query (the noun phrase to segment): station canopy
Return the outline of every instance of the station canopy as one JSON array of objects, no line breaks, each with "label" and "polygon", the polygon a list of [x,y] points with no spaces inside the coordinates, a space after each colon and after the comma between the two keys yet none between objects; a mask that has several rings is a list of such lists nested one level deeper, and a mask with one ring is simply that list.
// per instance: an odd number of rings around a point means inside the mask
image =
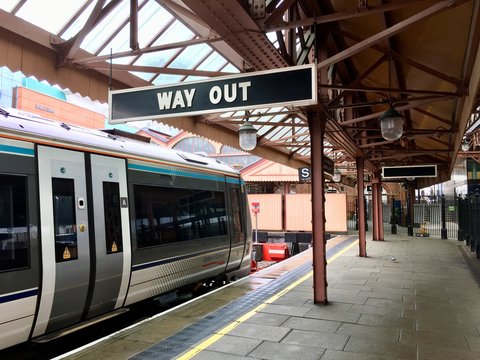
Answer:
[{"label": "station canopy", "polygon": [[[466,128],[478,119],[478,90],[480,79],[480,1],[470,0],[170,0],[2,0],[0,4],[0,26],[9,31],[0,36],[0,40],[18,38],[44,48],[52,54],[52,67],[56,69],[75,68],[100,74],[117,89],[193,81],[227,75],[307,64],[317,60],[319,106],[308,108],[291,106],[255,109],[247,116],[258,132],[258,145],[253,154],[295,167],[309,165],[311,142],[306,112],[320,111],[326,122],[324,154],[333,160],[347,183],[355,178],[355,158],[364,157],[368,173],[379,174],[383,166],[437,164],[439,177],[423,181],[422,185],[449,180]],[[160,121],[237,148],[236,132],[246,118],[245,110]],[[27,61],[15,65],[0,54],[0,65],[15,66],[24,73],[74,91],[79,84],[56,75],[57,71],[43,70]],[[381,135],[379,117],[390,107],[395,108],[403,117],[403,135],[398,140],[387,140]],[[81,93],[95,100],[106,101],[106,92]]]}]

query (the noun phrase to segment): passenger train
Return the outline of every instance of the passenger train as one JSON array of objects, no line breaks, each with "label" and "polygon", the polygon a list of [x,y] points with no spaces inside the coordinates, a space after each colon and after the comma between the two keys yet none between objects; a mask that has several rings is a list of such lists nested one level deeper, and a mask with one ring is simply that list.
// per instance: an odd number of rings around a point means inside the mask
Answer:
[{"label": "passenger train", "polygon": [[0,349],[28,341],[47,341],[121,312],[136,302],[214,279],[231,279],[249,274],[252,243],[251,226],[246,204],[246,194],[240,174],[220,161],[202,156],[164,148],[153,144],[103,131],[83,128],[46,119],[14,109],[0,109]]}]

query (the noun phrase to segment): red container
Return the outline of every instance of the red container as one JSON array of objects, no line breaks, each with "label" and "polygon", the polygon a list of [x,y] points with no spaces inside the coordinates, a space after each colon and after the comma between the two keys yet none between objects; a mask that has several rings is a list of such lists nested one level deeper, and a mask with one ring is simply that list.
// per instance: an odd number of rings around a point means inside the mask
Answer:
[{"label": "red container", "polygon": [[263,260],[266,261],[281,261],[289,257],[289,253],[287,244],[285,243],[264,243],[263,246]]}]

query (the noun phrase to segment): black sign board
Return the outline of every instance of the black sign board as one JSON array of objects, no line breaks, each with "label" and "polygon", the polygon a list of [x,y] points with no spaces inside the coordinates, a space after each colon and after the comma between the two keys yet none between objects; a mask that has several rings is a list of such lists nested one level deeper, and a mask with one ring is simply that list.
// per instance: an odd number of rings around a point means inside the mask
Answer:
[{"label": "black sign board", "polygon": [[310,182],[311,180],[311,168],[309,167],[303,167],[298,169],[299,177],[299,182],[302,183]]},{"label": "black sign board", "polygon": [[306,65],[220,77],[194,82],[185,82],[172,85],[135,88],[109,92],[109,123],[113,124],[124,123],[128,121],[147,120],[237,110],[245,110],[265,107],[284,106],[300,106],[313,105],[317,103],[317,83],[316,68],[314,64]]},{"label": "black sign board", "polygon": [[[298,169],[299,177],[299,182],[301,183],[310,182],[311,180],[311,167],[303,167]],[[333,176],[334,172],[334,162],[330,159],[328,157],[324,156],[323,161],[324,161],[323,166],[324,164],[324,172],[329,174]]]},{"label": "black sign board", "polygon": [[382,167],[382,178],[386,179],[393,178],[410,178],[433,177],[437,177],[437,165],[413,165],[409,166],[404,166]]}]

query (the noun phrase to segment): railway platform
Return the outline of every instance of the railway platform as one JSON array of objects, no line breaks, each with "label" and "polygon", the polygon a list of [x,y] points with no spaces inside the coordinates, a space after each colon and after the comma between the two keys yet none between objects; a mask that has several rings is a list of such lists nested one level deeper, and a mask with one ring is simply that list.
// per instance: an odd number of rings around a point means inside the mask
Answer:
[{"label": "railway platform", "polygon": [[310,359],[333,360],[407,359],[432,360],[455,359],[476,360],[480,358],[480,289],[476,279],[478,260],[473,259],[462,242],[431,237],[427,238],[387,234],[384,242],[374,242],[367,236],[367,258],[359,258],[357,236],[338,236],[327,242],[328,305],[313,304],[311,249],[223,288],[77,350],[61,357],[81,360],[100,359],[209,359]]}]

